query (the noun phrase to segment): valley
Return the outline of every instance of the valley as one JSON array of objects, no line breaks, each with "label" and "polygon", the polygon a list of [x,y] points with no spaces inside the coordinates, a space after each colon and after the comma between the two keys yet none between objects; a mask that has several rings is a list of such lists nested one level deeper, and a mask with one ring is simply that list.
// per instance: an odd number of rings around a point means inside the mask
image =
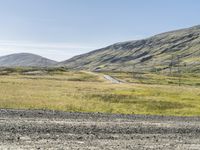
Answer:
[{"label": "valley", "polygon": [[0,149],[114,149],[181,149],[199,149],[200,115],[200,39],[200,26],[195,26],[190,28],[159,34],[143,40],[132,41],[117,43],[113,45],[81,55],[77,56],[65,61],[59,62],[37,55],[28,53],[13,54],[0,57]]}]

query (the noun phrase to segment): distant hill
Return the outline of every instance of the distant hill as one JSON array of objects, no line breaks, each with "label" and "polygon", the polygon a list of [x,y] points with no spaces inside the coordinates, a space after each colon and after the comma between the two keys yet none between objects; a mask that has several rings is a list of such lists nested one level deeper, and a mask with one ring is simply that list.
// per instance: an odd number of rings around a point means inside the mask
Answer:
[{"label": "distant hill", "polygon": [[200,26],[196,26],[190,28],[168,32],[161,34],[156,35],[146,39],[140,40],[117,43],[113,45],[100,49],[81,55],[77,56],[65,61],[60,63],[60,65],[75,69],[101,70],[119,70],[130,71],[134,69],[150,71],[155,70],[169,70],[170,63],[176,68],[179,60],[181,68],[185,67],[191,71],[200,71]]},{"label": "distant hill", "polygon": [[7,67],[25,66],[23,67],[27,66],[42,67],[43,67],[55,65],[57,62],[40,56],[38,55],[27,53],[20,53],[16,54],[13,54],[5,56],[0,57],[0,66]]}]

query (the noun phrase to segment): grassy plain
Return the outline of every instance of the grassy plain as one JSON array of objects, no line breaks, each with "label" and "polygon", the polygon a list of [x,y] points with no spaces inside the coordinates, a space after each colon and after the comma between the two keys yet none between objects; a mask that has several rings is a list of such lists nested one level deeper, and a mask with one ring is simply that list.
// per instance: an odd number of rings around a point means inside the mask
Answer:
[{"label": "grassy plain", "polygon": [[0,77],[0,108],[29,109],[45,109],[66,111],[79,112],[94,112],[111,113],[134,114],[168,115],[185,116],[193,116],[200,115],[200,88],[197,83],[199,83],[199,78],[194,76],[192,78],[188,78],[188,81],[180,87],[175,84],[169,84],[169,81],[163,81],[163,78],[168,78],[168,77],[153,75],[146,75],[150,76],[147,80],[139,81],[137,78],[132,80],[129,74],[110,74],[131,83],[115,84],[110,83],[104,80],[101,74],[97,75],[85,72],[67,71],[59,71],[46,72],[42,72],[44,73],[39,75],[33,73],[28,75],[20,72],[11,72],[7,74],[2,74]]}]

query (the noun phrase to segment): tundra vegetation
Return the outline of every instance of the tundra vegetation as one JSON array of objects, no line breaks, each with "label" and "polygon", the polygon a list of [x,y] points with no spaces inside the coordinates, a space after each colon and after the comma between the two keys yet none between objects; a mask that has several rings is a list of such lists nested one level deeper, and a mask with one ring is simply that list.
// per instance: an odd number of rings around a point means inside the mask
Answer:
[{"label": "tundra vegetation", "polygon": [[[94,112],[111,113],[134,114],[168,115],[181,116],[195,116],[200,115],[200,76],[198,73],[194,74],[185,73],[182,77],[181,86],[178,85],[179,77],[175,75],[171,76],[165,74],[145,73],[117,72],[91,73],[83,71],[71,71],[64,68],[0,68],[0,108],[29,109],[42,109],[57,110],[75,112]],[[113,84],[103,78],[103,74],[107,74],[126,82],[122,84]]]}]

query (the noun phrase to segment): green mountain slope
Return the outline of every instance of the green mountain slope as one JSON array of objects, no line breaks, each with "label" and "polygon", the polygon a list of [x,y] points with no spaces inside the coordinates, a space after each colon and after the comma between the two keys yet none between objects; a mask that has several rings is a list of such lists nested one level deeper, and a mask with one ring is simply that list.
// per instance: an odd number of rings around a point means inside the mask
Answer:
[{"label": "green mountain slope", "polygon": [[108,71],[113,70],[118,71],[116,70],[130,71],[134,69],[137,70],[154,71],[152,70],[165,71],[169,71],[170,66],[173,66],[173,68],[177,68],[178,65],[182,69],[192,71],[199,72],[200,66],[200,25],[185,29],[168,32],[156,35],[146,39],[140,40],[117,43],[113,45],[81,55],[77,56],[65,61],[60,63],[60,65],[75,69],[97,70]]}]

